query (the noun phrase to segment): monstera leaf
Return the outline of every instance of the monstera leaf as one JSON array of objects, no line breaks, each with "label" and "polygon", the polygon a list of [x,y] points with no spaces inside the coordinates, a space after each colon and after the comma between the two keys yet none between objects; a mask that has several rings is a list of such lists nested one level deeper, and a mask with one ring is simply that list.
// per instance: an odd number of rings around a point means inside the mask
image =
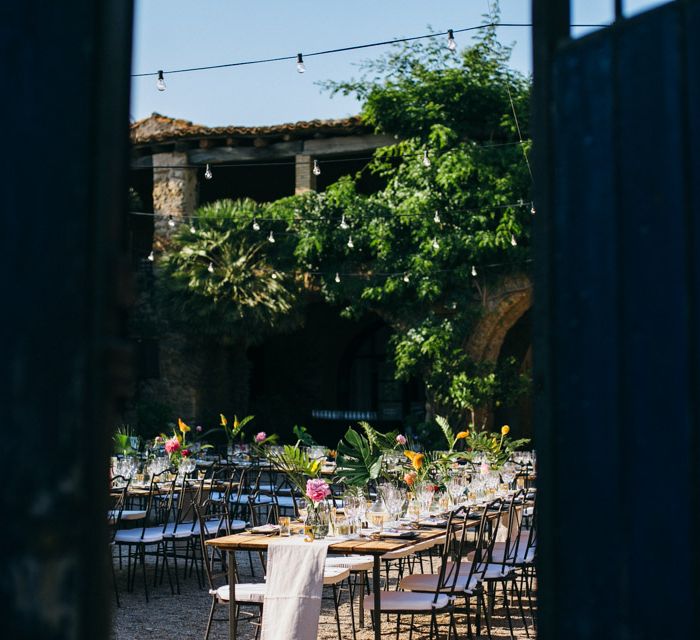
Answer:
[{"label": "monstera leaf", "polygon": [[374,445],[369,439],[364,437],[352,428],[348,428],[343,440],[339,442],[337,449],[338,455],[337,462],[340,476],[349,486],[360,486],[367,485],[369,481],[378,479],[380,473],[383,456],[381,449]]}]

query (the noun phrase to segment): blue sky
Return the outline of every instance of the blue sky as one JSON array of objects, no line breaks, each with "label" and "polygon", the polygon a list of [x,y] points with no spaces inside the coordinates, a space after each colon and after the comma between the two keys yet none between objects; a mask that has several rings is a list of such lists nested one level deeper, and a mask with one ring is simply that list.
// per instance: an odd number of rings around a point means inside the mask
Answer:
[{"label": "blue sky", "polygon": [[[133,73],[289,55],[299,52],[328,49],[427,33],[429,24],[437,32],[480,24],[487,10],[488,0],[257,0],[135,0]],[[166,76],[167,91],[156,91],[154,77],[132,79],[132,119],[140,119],[155,112],[208,125],[245,125],[270,124],[318,118],[336,118],[358,113],[359,105],[350,97],[331,97],[317,86],[316,82],[329,79],[342,80],[358,76],[357,63],[380,54],[382,48],[310,58],[306,63],[307,73],[298,75],[293,62],[288,61],[238,68],[206,71]],[[530,28],[501,28],[498,35],[504,43],[513,44],[512,67],[527,73],[531,71]],[[573,0],[574,23],[597,23],[611,21],[613,0]],[[530,22],[530,4],[527,0],[501,0],[501,22]],[[625,12],[630,15],[662,3],[666,0],[625,0]],[[457,37],[459,46],[469,44],[465,34]]]}]

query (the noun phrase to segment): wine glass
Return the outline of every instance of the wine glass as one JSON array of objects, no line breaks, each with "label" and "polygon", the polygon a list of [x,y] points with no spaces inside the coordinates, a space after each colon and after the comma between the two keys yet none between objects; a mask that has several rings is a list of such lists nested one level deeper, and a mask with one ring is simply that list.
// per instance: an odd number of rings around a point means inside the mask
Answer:
[{"label": "wine glass", "polygon": [[386,510],[382,499],[378,498],[372,505],[366,514],[369,522],[371,524],[379,529],[378,533],[381,534],[383,531],[384,521],[388,518],[388,514]]}]

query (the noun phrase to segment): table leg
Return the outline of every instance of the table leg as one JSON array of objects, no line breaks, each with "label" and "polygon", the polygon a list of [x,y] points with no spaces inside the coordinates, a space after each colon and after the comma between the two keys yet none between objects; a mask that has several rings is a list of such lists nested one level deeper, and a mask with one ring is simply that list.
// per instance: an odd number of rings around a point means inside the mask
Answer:
[{"label": "table leg", "polygon": [[236,613],[236,607],[235,600],[233,596],[235,580],[235,550],[228,550],[228,571],[229,593],[229,640],[236,640],[237,636]]},{"label": "table leg", "polygon": [[374,624],[374,636],[375,640],[381,640],[381,604],[380,568],[380,555],[374,555],[373,572],[373,585],[372,583],[374,602],[374,616],[373,620]]}]

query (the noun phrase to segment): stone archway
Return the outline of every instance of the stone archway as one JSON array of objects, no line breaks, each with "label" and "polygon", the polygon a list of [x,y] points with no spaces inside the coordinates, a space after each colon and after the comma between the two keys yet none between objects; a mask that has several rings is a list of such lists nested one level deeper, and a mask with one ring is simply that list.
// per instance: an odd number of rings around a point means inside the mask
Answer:
[{"label": "stone archway", "polygon": [[476,362],[487,362],[495,364],[507,333],[519,319],[532,305],[532,283],[527,275],[518,275],[505,278],[495,290],[486,293],[484,304],[486,311],[477,324],[466,345],[466,350],[469,356]]},{"label": "stone archway", "polygon": [[[464,348],[471,359],[479,363],[487,363],[495,367],[507,334],[531,307],[533,299],[531,280],[526,274],[506,277],[494,290],[484,292],[483,296],[485,312],[478,322]],[[474,417],[476,423],[490,425],[493,421],[493,413],[490,406],[477,411]]]}]

